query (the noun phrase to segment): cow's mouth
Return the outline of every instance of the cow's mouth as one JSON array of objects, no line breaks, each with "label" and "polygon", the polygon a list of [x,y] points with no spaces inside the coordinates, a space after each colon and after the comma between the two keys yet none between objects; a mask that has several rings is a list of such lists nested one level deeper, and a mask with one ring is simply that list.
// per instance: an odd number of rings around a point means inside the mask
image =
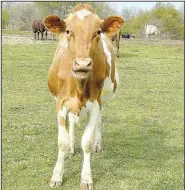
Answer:
[{"label": "cow's mouth", "polygon": [[72,73],[74,78],[79,79],[84,79],[88,78],[89,74],[89,70],[73,70]]}]

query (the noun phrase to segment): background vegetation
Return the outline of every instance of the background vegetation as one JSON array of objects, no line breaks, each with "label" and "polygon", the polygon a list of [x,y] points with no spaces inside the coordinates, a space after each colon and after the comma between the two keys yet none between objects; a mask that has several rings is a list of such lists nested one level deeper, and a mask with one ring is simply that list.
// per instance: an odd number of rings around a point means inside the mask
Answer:
[{"label": "background vegetation", "polygon": [[[166,39],[166,38],[175,39],[184,39],[184,4],[177,10],[175,6],[170,3],[157,2],[153,8],[149,10],[142,10],[134,7],[128,8],[124,7],[120,14],[114,7],[110,7],[107,2],[87,2],[94,7],[96,12],[101,18],[105,18],[111,15],[116,15],[118,14],[124,17],[126,21],[126,23],[122,30],[122,33],[130,33],[134,35],[138,38],[144,37],[144,24],[151,24],[155,25],[160,29],[161,33],[160,37]],[[31,30],[31,27],[33,20],[38,19],[42,20],[46,15],[51,14],[55,14],[61,17],[61,18],[65,18],[71,11],[74,6],[81,2],[34,2],[30,3],[26,2],[3,2],[2,18],[2,28],[10,30]]]},{"label": "background vegetation", "polygon": [[[174,6],[170,3],[164,3],[158,2],[151,10],[147,11],[141,11],[136,10],[131,16],[130,13],[127,9],[123,10],[123,14],[127,15],[127,21],[125,25],[122,30],[123,33],[126,32],[133,34],[134,34],[138,37],[142,37],[144,36],[144,32],[143,27],[144,29],[145,24],[151,24],[157,26],[160,30],[160,37],[163,38],[180,39],[184,39],[184,13],[180,10],[176,10],[175,6]],[[127,10],[128,12],[129,14],[127,14]]]}]

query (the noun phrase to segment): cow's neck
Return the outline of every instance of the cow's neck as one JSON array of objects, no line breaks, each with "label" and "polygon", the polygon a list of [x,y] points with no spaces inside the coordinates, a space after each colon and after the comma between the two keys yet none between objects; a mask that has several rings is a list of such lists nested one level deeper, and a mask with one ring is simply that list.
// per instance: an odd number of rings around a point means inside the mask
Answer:
[{"label": "cow's neck", "polygon": [[86,96],[87,88],[87,80],[76,80],[75,83],[76,81],[78,95],[80,96],[80,99],[85,96]]}]

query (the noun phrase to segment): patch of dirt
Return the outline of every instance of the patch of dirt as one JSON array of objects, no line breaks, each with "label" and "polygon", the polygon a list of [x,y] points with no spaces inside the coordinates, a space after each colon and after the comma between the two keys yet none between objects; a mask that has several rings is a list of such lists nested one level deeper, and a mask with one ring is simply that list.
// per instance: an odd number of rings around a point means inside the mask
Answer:
[{"label": "patch of dirt", "polygon": [[3,35],[2,38],[2,44],[13,44],[11,45],[16,44],[36,44],[51,43],[53,40],[53,42],[57,40],[50,39],[46,40],[47,39],[40,40],[36,40],[32,37],[27,36],[13,35]]},{"label": "patch of dirt", "polygon": [[[121,45],[128,44],[138,44],[153,45],[166,46],[175,46],[184,47],[184,41],[178,40],[171,40],[153,39],[121,39],[120,43]],[[55,42],[58,40],[56,39],[54,40],[48,36],[48,39],[39,40],[35,40],[33,37],[17,35],[3,35],[2,38],[2,43],[5,44],[39,44]]]}]

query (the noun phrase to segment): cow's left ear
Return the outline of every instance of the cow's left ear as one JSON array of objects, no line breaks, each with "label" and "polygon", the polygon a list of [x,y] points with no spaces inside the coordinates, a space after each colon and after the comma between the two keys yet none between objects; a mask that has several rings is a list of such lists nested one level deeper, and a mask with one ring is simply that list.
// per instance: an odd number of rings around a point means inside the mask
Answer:
[{"label": "cow's left ear", "polygon": [[60,33],[65,31],[66,27],[66,26],[65,22],[58,17],[59,16],[53,15],[49,15],[51,16],[47,16],[43,21],[44,25],[45,25],[45,27],[53,33],[59,34]]},{"label": "cow's left ear", "polygon": [[124,23],[124,21],[121,17],[117,16],[110,16],[109,18],[105,19],[101,25],[102,31],[106,33],[107,35],[111,35],[119,31],[123,25]]}]

